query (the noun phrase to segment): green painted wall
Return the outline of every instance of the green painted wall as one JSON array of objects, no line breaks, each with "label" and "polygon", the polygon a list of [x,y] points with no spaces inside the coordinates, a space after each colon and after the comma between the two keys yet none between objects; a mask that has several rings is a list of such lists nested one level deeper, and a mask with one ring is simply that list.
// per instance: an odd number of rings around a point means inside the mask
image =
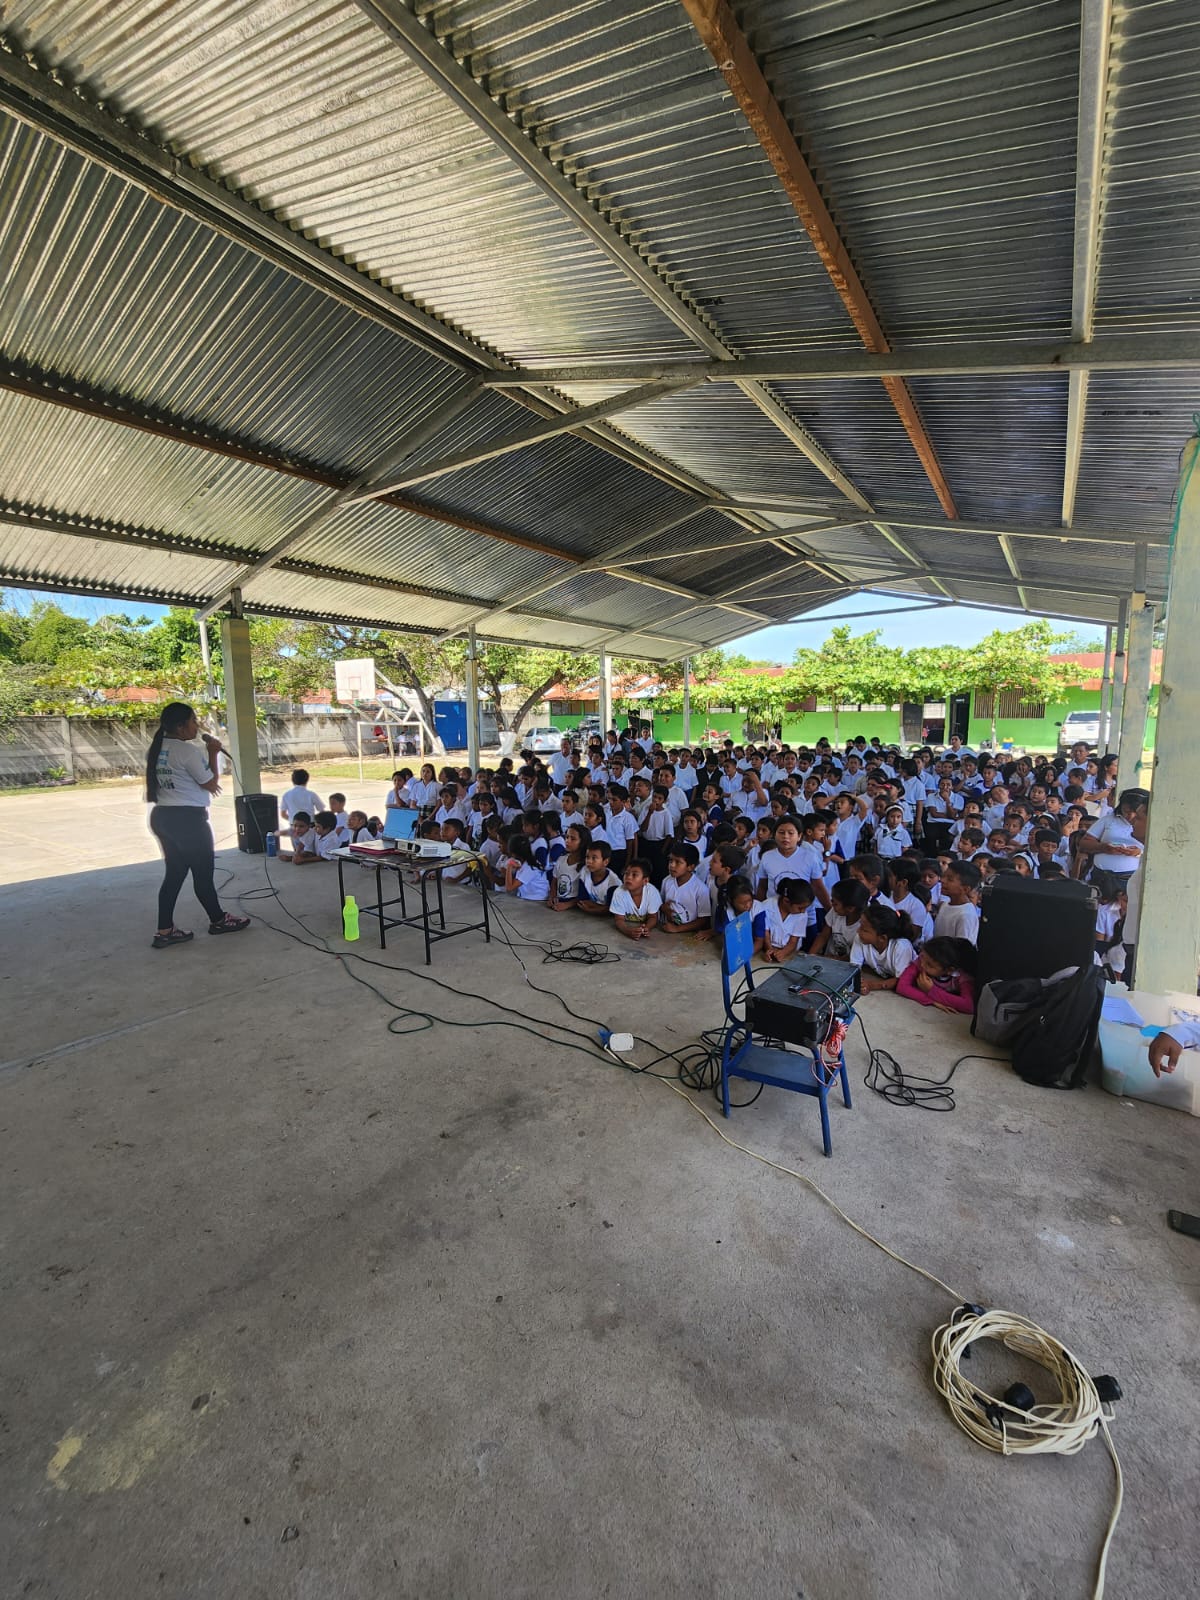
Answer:
[{"label": "green painted wall", "polygon": [[551,712],[548,718],[548,725],[568,731],[573,732],[581,720],[581,715]]},{"label": "green painted wall", "polygon": [[[869,738],[877,735],[884,743],[898,743],[900,739],[900,711],[862,712],[847,709],[840,712],[837,721],[837,736],[841,744],[860,735]],[[783,741],[794,746],[804,745],[813,746],[819,739],[826,738],[833,742],[835,737],[834,716],[832,710],[819,710],[814,712],[785,716],[782,722]]]},{"label": "green painted wall", "polygon": [[[703,734],[709,730],[719,733],[720,739],[731,738],[736,742],[742,742],[744,735],[744,719],[739,713],[721,712],[706,713],[698,709],[693,709],[690,720],[690,733],[693,743],[699,743]],[[680,746],[683,739],[683,713],[659,713],[653,719],[654,737],[668,746]]]},{"label": "green painted wall", "polygon": [[[1001,745],[1009,741],[1028,750],[1054,754],[1058,748],[1059,725],[1070,711],[1099,711],[1102,692],[1076,687],[1065,689],[1063,700],[1056,704],[1047,704],[1045,717],[1041,719],[997,719],[997,742]],[[990,738],[991,725],[990,718],[976,716],[973,694],[967,742],[973,747]],[[1152,685],[1150,695],[1150,715],[1148,719],[1146,747],[1153,748],[1156,729],[1158,686]]]}]

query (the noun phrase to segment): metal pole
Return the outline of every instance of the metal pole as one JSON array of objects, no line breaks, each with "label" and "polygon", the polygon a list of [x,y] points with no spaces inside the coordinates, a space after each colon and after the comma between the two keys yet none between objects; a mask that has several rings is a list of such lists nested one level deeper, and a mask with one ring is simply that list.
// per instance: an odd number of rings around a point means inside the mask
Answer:
[{"label": "metal pole", "polygon": [[362,739],[362,725],[361,721],[356,721],[356,736],[358,764],[360,784],[364,781],[363,764]]},{"label": "metal pole", "polygon": [[603,651],[600,656],[599,691],[599,711],[602,739],[612,725],[612,684],[611,657]]},{"label": "metal pole", "polygon": [[1122,730],[1126,672],[1126,643],[1129,608],[1128,596],[1120,599],[1116,631],[1114,656],[1112,714],[1108,749],[1119,748]]},{"label": "metal pole", "polygon": [[210,643],[206,621],[202,617],[198,622],[199,630],[200,646],[205,680],[205,695],[207,699],[212,700],[216,698],[215,684],[213,678]]},{"label": "metal pole", "polygon": [[1101,687],[1100,714],[1098,720],[1097,748],[1101,753],[1107,750],[1113,684],[1112,669],[1112,651],[1113,629],[1111,624],[1106,626]]},{"label": "metal pole", "polygon": [[[1168,609],[1160,684],[1156,743],[1137,949],[1137,987],[1155,993],[1178,990],[1194,1004],[1200,960],[1200,859],[1196,847],[1196,795],[1200,786],[1200,745],[1195,738],[1200,716],[1200,437],[1191,437],[1182,456],[1176,536],[1168,587]],[[1152,640],[1152,620],[1145,633]],[[1131,777],[1122,771],[1123,786]]]},{"label": "metal pole", "polygon": [[690,690],[691,665],[690,656],[686,656],[683,663],[683,714],[682,741],[684,745],[691,745],[691,713]]},{"label": "metal pole", "polygon": [[1134,590],[1128,605],[1129,627],[1126,683],[1122,720],[1122,736],[1118,754],[1118,779],[1121,788],[1140,786],[1152,660],[1152,646],[1155,608],[1146,604],[1146,554],[1135,551],[1134,568]]},{"label": "metal pole", "polygon": [[480,760],[478,674],[476,634],[475,626],[471,625],[467,631],[467,651],[465,669],[467,708],[467,737],[468,763],[474,773],[479,768]]}]

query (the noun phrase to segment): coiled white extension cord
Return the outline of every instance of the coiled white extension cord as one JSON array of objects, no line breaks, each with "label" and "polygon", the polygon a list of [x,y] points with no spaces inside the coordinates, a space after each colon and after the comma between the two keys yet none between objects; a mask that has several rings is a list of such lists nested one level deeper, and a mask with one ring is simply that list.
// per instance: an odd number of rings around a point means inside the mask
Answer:
[{"label": "coiled white extension cord", "polygon": [[[975,1314],[961,1310],[931,1336],[935,1385],[946,1401],[954,1420],[975,1442],[1002,1455],[1077,1454],[1099,1431],[1103,1436],[1116,1472],[1116,1495],[1099,1561],[1093,1600],[1103,1597],[1107,1557],[1123,1501],[1123,1475],[1107,1424],[1113,1419],[1105,1410],[1090,1374],[1063,1344],[1027,1318],[1006,1311],[988,1310]],[[993,1396],[964,1375],[960,1363],[972,1344],[981,1339],[992,1339],[1045,1369],[1057,1383],[1059,1397],[1056,1403],[1035,1405],[1027,1411]]]},{"label": "coiled white extension cord", "polygon": [[[1092,1600],[1103,1600],[1107,1558],[1123,1503],[1123,1471],[1107,1425],[1112,1415],[1105,1412],[1091,1376],[1066,1347],[1033,1322],[1014,1313],[996,1310],[970,1314],[962,1306],[933,1334],[934,1382],[959,1426],[981,1446],[1005,1455],[1077,1452],[1100,1431],[1113,1463],[1116,1485],[1114,1504],[1100,1554]],[[987,1337],[1048,1370],[1058,1383],[1059,1402],[1024,1411],[992,1396],[963,1375],[959,1364],[970,1344]],[[904,1257],[855,1221],[810,1177],[771,1159],[731,1138],[710,1115],[676,1084],[663,1080],[725,1143],[805,1185],[856,1232],[892,1258],[962,1303],[963,1296],[934,1274]],[[986,1414],[990,1406],[999,1414],[997,1424]]]}]

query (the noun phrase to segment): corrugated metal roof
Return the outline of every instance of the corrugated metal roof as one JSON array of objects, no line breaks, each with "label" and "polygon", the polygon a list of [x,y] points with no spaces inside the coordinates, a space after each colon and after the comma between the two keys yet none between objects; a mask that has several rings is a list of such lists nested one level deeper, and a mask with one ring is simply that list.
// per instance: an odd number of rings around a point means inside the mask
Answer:
[{"label": "corrugated metal roof", "polygon": [[[478,364],[636,359],[853,348],[858,338],[766,156],[676,0],[413,0],[445,49],[448,93],[351,0],[9,0],[1,26],[47,84],[43,105],[9,56],[0,60],[13,117],[0,118],[0,361],[26,364],[92,403],[152,408],[152,431],[0,391],[0,500],[66,518],[83,514],[193,543],[184,551],[0,526],[0,570],[54,583],[217,598],[238,568],[196,556],[194,542],[263,551],[439,411],[465,375],[391,325],[391,304],[437,317]],[[819,507],[849,504],[796,444],[801,429],[879,514],[930,518],[901,543],[980,603],[1029,604],[1104,618],[1133,579],[1130,549],[1015,539],[1016,578],[997,539],[944,526],[925,472],[880,385],[861,380],[775,383],[784,431],[732,383],[697,388],[420,484],[429,515],[374,502],[342,510],[288,553],[329,573],[268,570],[247,591],[254,604],[444,630],[555,575],[569,580],[485,624],[508,636],[592,647],[602,633],[659,652],[739,631],[734,612],[573,567],[717,494]],[[746,0],[737,14],[808,157],[892,341],[1064,336],[1070,324],[1079,30],[1076,0],[897,8],[875,0]],[[1200,132],[1200,53],[1183,0],[1115,5],[1096,328],[1194,328]],[[913,379],[911,390],[964,519],[1046,528],[1058,523],[1066,449],[1067,378]],[[1163,532],[1169,525],[1178,450],[1200,403],[1200,375],[1092,377],[1075,520],[1086,527]],[[710,510],[631,553],[684,552],[634,569],[659,583],[720,595],[763,576],[758,611],[787,617],[830,583],[786,544],[742,544],[751,528],[800,522],[802,513],[753,505],[733,516]],[[938,591],[867,521],[805,538],[845,581]],[[425,462],[490,443],[530,424],[532,395],[487,393],[415,451]],[[148,185],[119,143],[130,127],[257,210],[260,231],[214,228],[222,190],[201,205],[161,165]],[[306,238],[342,273],[334,293],[261,241]],[[468,118],[453,75],[493,97],[494,125]],[[507,152],[500,134],[516,126],[529,140],[530,173]],[[589,206],[589,233],[555,185],[564,173]],[[81,92],[50,116],[49,68]],[[239,449],[296,462],[301,476],[235,456]],[[1083,567],[1103,595],[1064,595]],[[1153,552],[1149,582],[1162,586],[1165,554]],[[581,405],[603,392],[592,384],[568,392]],[[210,454],[197,430],[234,454]]]}]

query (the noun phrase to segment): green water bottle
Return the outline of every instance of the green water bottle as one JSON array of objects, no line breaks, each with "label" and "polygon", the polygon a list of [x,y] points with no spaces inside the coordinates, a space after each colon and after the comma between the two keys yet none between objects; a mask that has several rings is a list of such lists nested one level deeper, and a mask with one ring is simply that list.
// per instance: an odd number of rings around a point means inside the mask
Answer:
[{"label": "green water bottle", "polygon": [[357,941],[359,937],[359,911],[355,897],[351,895],[346,895],[343,911],[344,939],[349,942]]}]

